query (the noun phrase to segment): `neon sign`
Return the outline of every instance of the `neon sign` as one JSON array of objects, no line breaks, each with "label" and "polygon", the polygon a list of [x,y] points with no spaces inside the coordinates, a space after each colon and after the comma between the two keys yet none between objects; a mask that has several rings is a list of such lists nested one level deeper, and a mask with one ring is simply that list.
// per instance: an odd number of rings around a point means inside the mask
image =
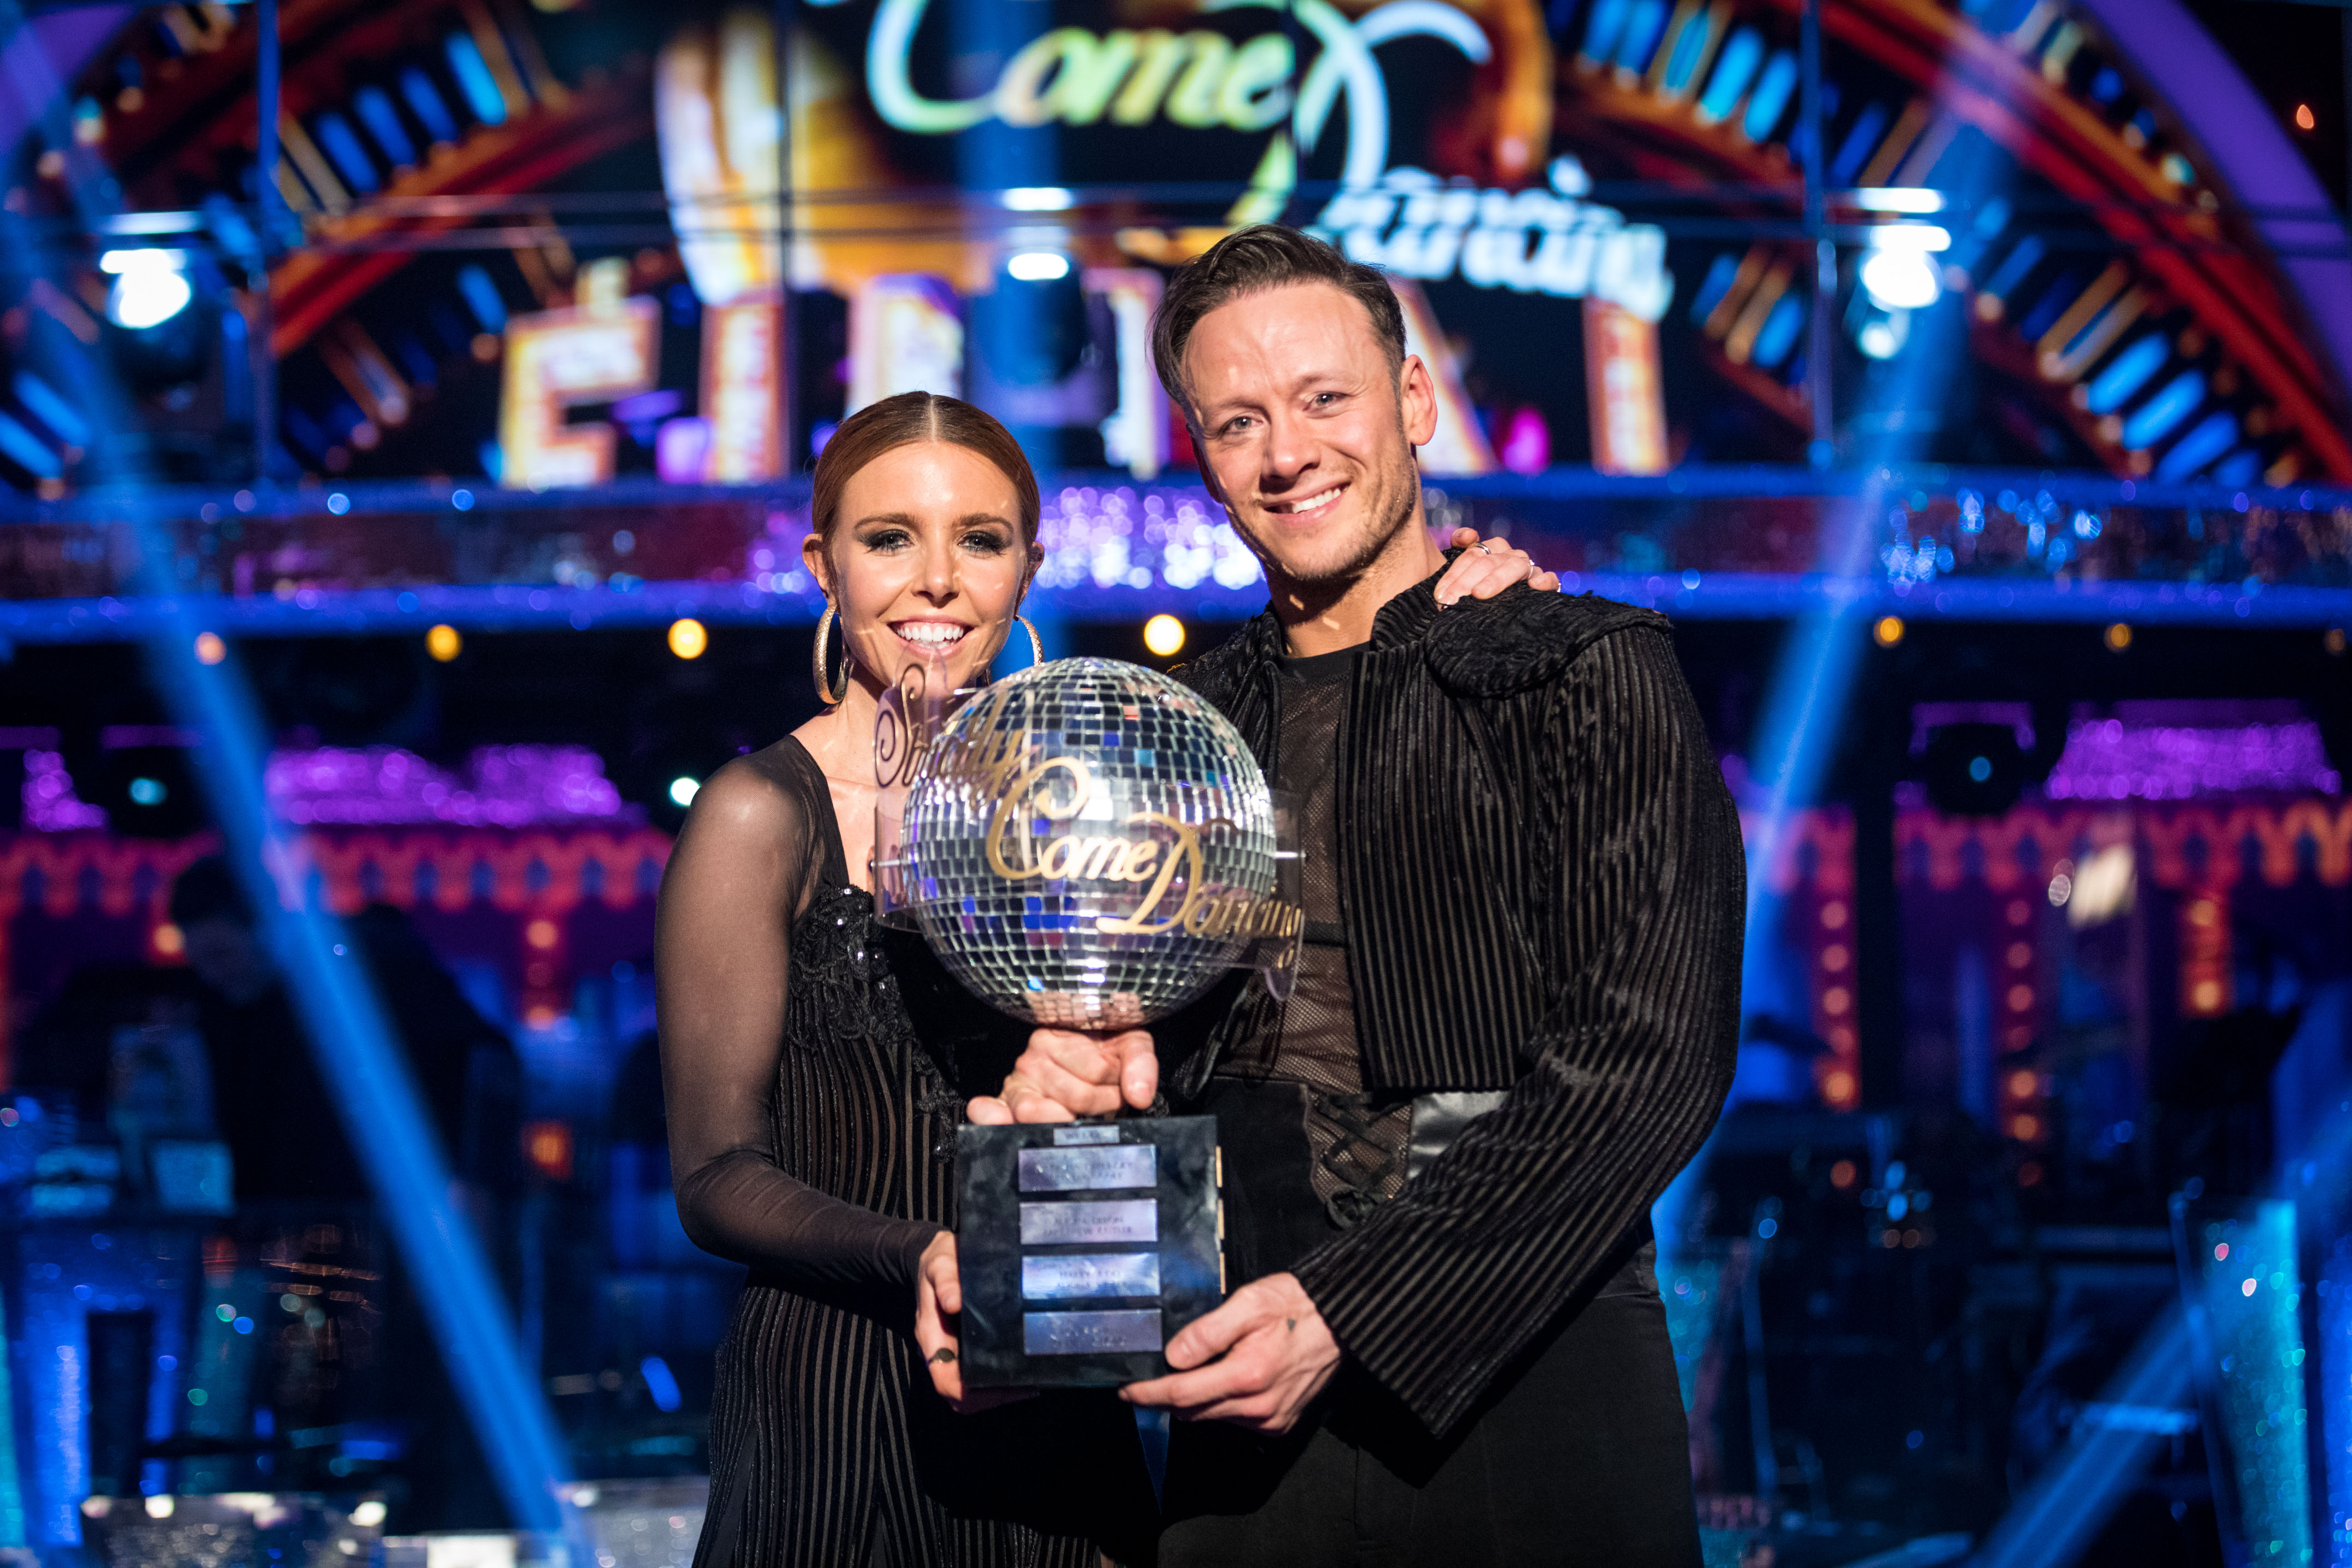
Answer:
[{"label": "neon sign", "polygon": [[1353,23],[1325,0],[1207,0],[1203,12],[1289,9],[1321,47],[1292,101],[1289,85],[1296,61],[1288,35],[1269,32],[1237,44],[1214,31],[1117,30],[1098,35],[1078,27],[1055,27],[1014,53],[991,92],[953,101],[924,98],[908,77],[908,52],[929,0],[881,0],[868,37],[866,87],[877,113],[896,129],[919,134],[954,134],[995,118],[1015,126],[1149,123],[1158,116],[1188,129],[1269,130],[1291,116],[1286,136],[1302,151],[1315,148],[1340,93],[1347,94],[1349,141],[1342,178],[1350,184],[1372,184],[1386,166],[1389,120],[1385,84],[1370,49],[1403,37],[1430,37],[1452,44],[1475,64],[1489,60],[1492,48],[1483,30],[1461,10],[1435,0],[1391,0]]}]

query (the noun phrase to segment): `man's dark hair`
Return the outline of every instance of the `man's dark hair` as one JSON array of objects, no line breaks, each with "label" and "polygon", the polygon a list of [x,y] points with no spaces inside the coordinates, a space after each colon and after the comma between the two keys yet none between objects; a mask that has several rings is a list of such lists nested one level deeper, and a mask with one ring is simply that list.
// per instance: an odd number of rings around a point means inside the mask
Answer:
[{"label": "man's dark hair", "polygon": [[174,882],[168,900],[171,921],[184,929],[210,919],[226,918],[251,930],[257,924],[243,891],[226,858],[210,854],[190,863]]},{"label": "man's dark hair", "polygon": [[1152,350],[1158,375],[1165,390],[1190,415],[1191,401],[1183,372],[1183,357],[1192,330],[1205,315],[1234,298],[1298,283],[1318,282],[1333,286],[1364,307],[1394,376],[1403,367],[1406,338],[1402,308],[1383,273],[1370,266],[1349,260],[1339,249],[1294,228],[1270,224],[1243,227],[1221,240],[1175,276],[1153,317]]}]

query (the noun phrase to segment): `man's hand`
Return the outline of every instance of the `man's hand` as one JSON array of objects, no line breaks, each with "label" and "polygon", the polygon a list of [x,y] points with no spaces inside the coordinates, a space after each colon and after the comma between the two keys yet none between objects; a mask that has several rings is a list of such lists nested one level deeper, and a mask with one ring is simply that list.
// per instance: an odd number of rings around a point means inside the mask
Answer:
[{"label": "man's hand", "polygon": [[927,1246],[919,1261],[914,1335],[936,1392],[961,1414],[971,1414],[1031,1396],[1026,1390],[983,1390],[966,1396],[961,1380],[959,1341],[947,1326],[947,1321],[961,1313],[961,1290],[955,1236],[943,1230]]},{"label": "man's hand", "polygon": [[1159,1065],[1150,1032],[1139,1029],[1110,1036],[1055,1029],[1038,1029],[997,1095],[975,1097],[966,1111],[971,1123],[985,1125],[1071,1121],[1077,1117],[1115,1115],[1123,1106],[1148,1110],[1157,1095]]},{"label": "man's hand", "polygon": [[1449,606],[1466,597],[1491,598],[1523,579],[1530,588],[1546,592],[1558,592],[1560,584],[1555,573],[1538,570],[1530,557],[1500,537],[1482,541],[1475,529],[1465,527],[1454,529],[1449,545],[1463,550],[1440,579],[1434,591],[1441,606]]},{"label": "man's hand", "polygon": [[1183,1419],[1221,1419],[1272,1436],[1286,1432],[1334,1374],[1340,1359],[1339,1347],[1296,1276],[1284,1271],[1244,1285],[1222,1306],[1188,1325],[1167,1345],[1167,1360],[1178,1372],[1167,1377],[1127,1385],[1120,1396],[1130,1404],[1170,1406]]}]

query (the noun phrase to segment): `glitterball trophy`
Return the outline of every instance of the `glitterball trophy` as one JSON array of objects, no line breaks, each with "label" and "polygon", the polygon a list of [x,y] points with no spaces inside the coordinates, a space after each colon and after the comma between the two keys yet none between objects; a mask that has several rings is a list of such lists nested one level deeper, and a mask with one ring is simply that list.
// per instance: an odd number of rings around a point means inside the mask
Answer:
[{"label": "glitterball trophy", "polygon": [[[1092,658],[1044,663],[973,693],[934,694],[927,666],[912,666],[883,702],[877,734],[876,897],[884,922],[919,929],[950,972],[991,1006],[1039,1025],[1093,1030],[1145,1026],[1198,998],[1229,967],[1256,967],[1284,996],[1303,927],[1283,810],[1239,733],[1206,702],[1168,677],[1132,664]],[[1114,1385],[1165,1374],[1166,1340],[1223,1300],[1219,1166],[1213,1117],[1142,1118],[961,1129],[958,1145],[962,1373],[968,1386]]]}]

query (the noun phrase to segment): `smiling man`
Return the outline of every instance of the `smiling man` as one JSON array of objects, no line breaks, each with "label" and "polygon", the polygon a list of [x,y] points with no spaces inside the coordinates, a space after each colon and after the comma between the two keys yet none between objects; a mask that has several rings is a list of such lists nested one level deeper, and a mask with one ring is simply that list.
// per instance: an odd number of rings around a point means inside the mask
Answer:
[{"label": "smiling man", "polygon": [[1624,1568],[1698,1563],[1684,1416],[1655,1279],[1647,1211],[1718,1113],[1733,1066],[1744,887],[1738,822],[1658,615],[1624,605],[1520,589],[1442,606],[1414,454],[1436,424],[1435,393],[1382,276],[1296,230],[1261,225],[1227,236],[1172,282],[1154,325],[1159,374],[1189,418],[1203,478],[1265,567],[1273,603],[1237,635],[1178,673],[1234,721],[1276,784],[1301,800],[1307,941],[1294,992],[1279,1004],[1257,983],[1161,1026],[1160,1041],[1039,1031],[1000,1099],[974,1102],[975,1120],[1049,1120],[1170,1102],[1216,1115],[1225,1160],[1232,1296],[1170,1342],[1171,1376],[1128,1387],[1125,1397],[1182,1416],[1168,1462],[1161,1564],[1588,1563]]}]

